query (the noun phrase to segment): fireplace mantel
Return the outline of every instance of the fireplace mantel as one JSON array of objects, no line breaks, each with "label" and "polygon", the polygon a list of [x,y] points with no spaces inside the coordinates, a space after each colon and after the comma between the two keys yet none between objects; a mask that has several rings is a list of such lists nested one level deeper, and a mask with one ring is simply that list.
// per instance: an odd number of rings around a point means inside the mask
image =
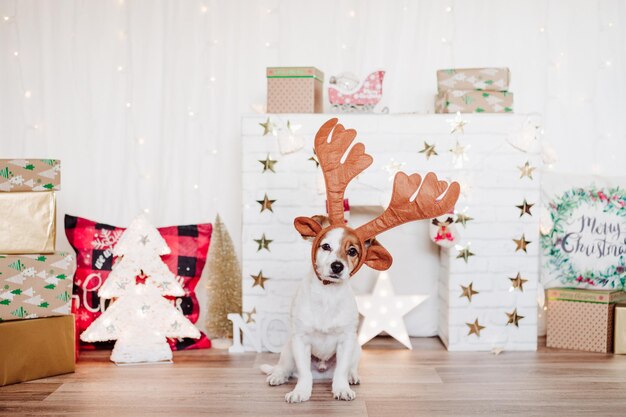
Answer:
[{"label": "fireplace mantel", "polygon": [[[309,249],[301,240],[291,225],[295,216],[324,213],[325,199],[320,171],[312,159],[313,138],[318,128],[331,117],[338,117],[345,127],[357,129],[358,138],[374,158],[374,163],[349,186],[346,194],[351,206],[384,206],[390,196],[394,166],[408,172],[435,171],[439,177],[459,181],[463,192],[455,209],[473,218],[465,227],[458,225],[461,236],[460,247],[469,247],[474,255],[466,261],[458,257],[459,247],[440,251],[438,295],[439,300],[438,334],[449,350],[536,350],[537,318],[536,297],[539,265],[540,165],[535,120],[529,115],[469,114],[461,116],[467,122],[463,133],[452,134],[449,122],[456,115],[378,114],[274,114],[243,116],[242,121],[242,210],[243,312],[257,311],[247,326],[265,339],[265,348],[280,346],[286,335],[287,315],[291,298],[299,282],[310,268]],[[288,154],[281,154],[278,140],[304,141],[303,149]],[[478,293],[470,301],[461,295],[461,285],[466,286],[471,282]],[[450,151],[458,142],[465,150],[466,160],[458,161]],[[525,200],[533,204],[532,215],[521,216],[518,207]],[[270,210],[261,211],[259,202],[266,195],[276,201]],[[435,145],[437,154],[427,159],[422,151],[425,142]],[[515,240],[523,235],[530,243],[525,251],[516,251]],[[511,279],[519,274],[525,281],[522,291],[511,287]],[[269,251],[259,248],[257,241],[263,234],[272,241]],[[270,279],[262,288],[250,277],[261,272]],[[269,155],[275,162],[274,171],[264,171],[261,162]],[[469,324],[477,320],[483,328],[479,335],[469,334]],[[533,167],[532,178],[521,176],[520,168],[527,162]],[[518,327],[506,321],[515,308],[521,317]],[[268,118],[275,128],[276,135],[263,133]]]}]

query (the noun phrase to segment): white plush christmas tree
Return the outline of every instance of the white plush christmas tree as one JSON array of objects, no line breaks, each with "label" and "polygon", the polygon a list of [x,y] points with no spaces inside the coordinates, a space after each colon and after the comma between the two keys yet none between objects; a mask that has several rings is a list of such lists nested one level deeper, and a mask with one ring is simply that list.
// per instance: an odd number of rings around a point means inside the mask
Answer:
[{"label": "white plush christmas tree", "polygon": [[122,236],[113,250],[114,254],[122,258],[114,265],[110,274],[98,293],[102,299],[117,298],[106,311],[91,324],[81,335],[81,339],[86,342],[117,340],[110,359],[117,363],[127,363],[169,361],[173,358],[166,337],[182,337],[199,338],[200,334],[196,327],[169,301],[162,296],[167,295],[180,296],[185,292],[159,256],[170,253],[170,249],[156,228],[152,226],[144,216],[136,218]]}]

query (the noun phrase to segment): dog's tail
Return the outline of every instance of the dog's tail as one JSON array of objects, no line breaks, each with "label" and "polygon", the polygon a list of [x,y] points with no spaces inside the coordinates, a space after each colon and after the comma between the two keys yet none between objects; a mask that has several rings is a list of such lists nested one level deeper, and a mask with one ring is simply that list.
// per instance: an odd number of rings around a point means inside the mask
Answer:
[{"label": "dog's tail", "polygon": [[274,368],[275,367],[268,364],[263,364],[260,366],[260,370],[267,375],[269,375],[273,372]]}]

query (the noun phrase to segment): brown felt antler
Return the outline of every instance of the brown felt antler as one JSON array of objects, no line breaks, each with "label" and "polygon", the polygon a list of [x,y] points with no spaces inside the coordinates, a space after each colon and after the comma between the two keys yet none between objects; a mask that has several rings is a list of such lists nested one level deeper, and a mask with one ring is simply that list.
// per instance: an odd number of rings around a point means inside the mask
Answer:
[{"label": "brown felt antler", "polygon": [[[398,172],[395,177],[391,200],[387,209],[378,217],[355,230],[360,239],[366,241],[385,231],[404,223],[416,220],[438,217],[450,211],[454,206],[459,196],[460,188],[458,183],[454,182],[449,185],[446,181],[439,181],[434,173],[428,173],[424,179],[418,174],[413,174],[409,176],[403,172]],[[410,199],[417,191],[417,195],[414,201]]]},{"label": "brown felt antler", "polygon": [[[371,156],[365,153],[365,146],[361,143],[357,143],[350,149],[344,162],[340,162],[356,136],[356,131],[352,129],[345,129],[338,121],[337,117],[327,121],[319,130],[315,138],[315,152],[317,156],[325,178],[329,219],[331,225],[344,225],[343,199],[345,190],[350,181],[372,164],[373,160]],[[329,142],[328,138],[332,130],[332,137]]]}]

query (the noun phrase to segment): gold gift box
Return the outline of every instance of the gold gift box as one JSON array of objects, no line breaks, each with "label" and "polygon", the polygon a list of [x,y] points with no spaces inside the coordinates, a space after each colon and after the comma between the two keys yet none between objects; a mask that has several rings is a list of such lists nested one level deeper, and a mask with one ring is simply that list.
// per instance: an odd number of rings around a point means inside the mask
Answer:
[{"label": "gold gift box", "polygon": [[0,386],[74,372],[75,368],[75,324],[73,315],[26,320],[17,320],[0,323]]},{"label": "gold gift box", "polygon": [[626,304],[619,304],[615,306],[614,327],[614,354],[626,354]]},{"label": "gold gift box", "polygon": [[45,192],[12,192],[0,194],[0,253],[9,254],[40,254],[51,253],[55,251],[56,221],[55,197],[54,192],[47,191]]}]

